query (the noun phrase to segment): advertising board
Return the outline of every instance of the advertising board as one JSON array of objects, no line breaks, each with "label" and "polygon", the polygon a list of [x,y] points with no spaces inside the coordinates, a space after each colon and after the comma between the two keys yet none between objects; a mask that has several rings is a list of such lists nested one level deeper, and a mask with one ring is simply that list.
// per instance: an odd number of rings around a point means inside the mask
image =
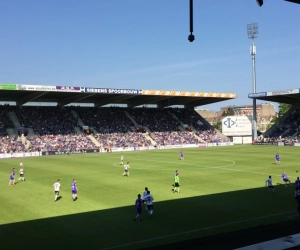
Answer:
[{"label": "advertising board", "polygon": [[248,136],[252,134],[252,117],[250,116],[227,116],[222,119],[222,133],[227,136]]}]

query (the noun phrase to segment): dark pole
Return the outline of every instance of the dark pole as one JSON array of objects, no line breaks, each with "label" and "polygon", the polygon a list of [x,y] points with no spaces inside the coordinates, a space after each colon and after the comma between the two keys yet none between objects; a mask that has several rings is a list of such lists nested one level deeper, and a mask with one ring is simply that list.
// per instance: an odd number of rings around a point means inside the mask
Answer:
[{"label": "dark pole", "polygon": [[191,43],[192,42],[196,39],[195,38],[193,34],[193,0],[190,0],[190,36],[189,34],[188,39]]},{"label": "dark pole", "polygon": [[190,0],[190,31],[192,35],[193,32],[193,0]]}]

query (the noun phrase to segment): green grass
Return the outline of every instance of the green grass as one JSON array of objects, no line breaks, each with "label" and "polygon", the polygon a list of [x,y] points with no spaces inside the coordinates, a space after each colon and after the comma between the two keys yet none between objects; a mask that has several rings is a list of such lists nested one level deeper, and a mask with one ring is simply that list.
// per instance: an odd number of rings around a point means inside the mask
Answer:
[{"label": "green grass", "polygon": [[[113,153],[23,158],[26,181],[20,182],[14,187],[8,186],[9,174],[14,166],[18,172],[20,159],[0,159],[0,177],[2,184],[0,191],[0,233],[2,240],[2,248],[11,246],[14,242],[26,249],[70,249],[136,249],[174,242],[266,224],[290,220],[297,217],[295,201],[293,197],[294,185],[285,188],[280,177],[284,170],[293,183],[297,179],[298,147],[238,146],[184,149],[185,161],[179,161],[179,150],[162,150],[124,153],[125,161],[130,161],[130,177],[122,177],[123,169],[119,164],[121,153]],[[146,185],[154,196],[154,211],[153,218],[149,218],[143,210],[143,221],[132,221],[136,213],[133,205],[138,193],[142,193]],[[62,199],[54,203],[53,184],[57,178],[61,179],[62,188],[61,193]],[[179,194],[171,192],[175,169],[179,170],[181,188]],[[70,187],[73,178],[76,178],[79,190],[77,202],[72,201]],[[273,184],[281,183],[276,187],[276,193],[270,193],[264,185],[268,175],[272,175]],[[275,165],[274,155],[279,152],[281,156],[281,165]]]}]

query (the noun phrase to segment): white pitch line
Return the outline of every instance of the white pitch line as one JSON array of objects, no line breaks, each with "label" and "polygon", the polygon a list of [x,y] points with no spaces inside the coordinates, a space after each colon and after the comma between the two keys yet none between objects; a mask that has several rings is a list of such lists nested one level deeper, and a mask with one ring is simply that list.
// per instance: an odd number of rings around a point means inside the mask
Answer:
[{"label": "white pitch line", "polygon": [[[242,172],[254,174],[259,174],[269,176],[269,175],[274,176],[281,177],[281,175],[267,173],[259,172],[255,172],[243,170],[227,168],[228,166],[232,166],[235,165],[235,161],[227,160],[224,161],[231,161],[232,163],[233,164],[223,166],[215,167],[205,166],[201,165],[191,164],[180,163],[180,165],[189,166],[193,166],[204,169],[221,169],[231,171]],[[173,164],[178,164],[178,162],[159,161],[152,160],[138,159],[134,159],[137,160],[147,161],[154,162],[159,162]],[[288,177],[296,179],[298,177],[290,176]],[[135,168],[138,169],[146,169],[144,168]],[[159,169],[162,170],[168,170],[166,169]],[[187,169],[189,168],[185,168],[183,169]]]},{"label": "white pitch line", "polygon": [[[174,164],[186,166],[195,166],[199,168],[208,168],[206,169],[215,168],[219,168],[217,169],[224,168],[230,166],[236,165],[235,164],[235,162],[230,160],[226,160],[224,161],[228,161],[232,163],[232,164],[227,165],[223,166],[219,166],[215,167],[199,165],[195,164],[183,163],[174,162],[164,161],[151,160],[139,159],[134,159],[140,161],[157,162],[161,163]],[[140,168],[143,169],[147,169],[145,168]],[[186,167],[185,169],[187,169]]]},{"label": "white pitch line", "polygon": [[245,222],[272,217],[286,214],[291,213],[295,213],[295,211],[290,211],[286,212],[280,213],[270,215],[257,217],[249,219],[242,220],[234,222],[226,223],[218,225],[192,230],[179,233],[167,235],[159,237],[152,238],[140,241],[129,243],[111,247],[105,248],[101,250],[106,250],[119,248],[146,242],[158,240],[171,237],[187,234],[198,232],[221,227],[226,226],[228,226]]},{"label": "white pitch line", "polygon": [[[215,169],[213,168],[220,169],[224,169],[229,170],[226,167],[235,165],[235,163],[234,161],[226,160],[224,161],[230,161],[232,164],[227,165],[219,167],[212,167],[199,165],[193,164],[181,164],[179,165],[190,166],[196,166],[198,170],[199,169]],[[147,160],[141,159],[137,159],[135,160],[140,160],[154,162],[161,162],[171,164],[177,163],[175,162],[159,161]],[[138,169],[141,170],[141,169],[145,170],[150,169],[154,169],[152,168],[135,168],[134,166],[134,169]],[[112,165],[117,167],[118,162],[114,163]],[[170,170],[169,168],[165,169],[159,168],[159,170]],[[184,167],[184,169],[196,169],[194,168],[188,168]]]}]

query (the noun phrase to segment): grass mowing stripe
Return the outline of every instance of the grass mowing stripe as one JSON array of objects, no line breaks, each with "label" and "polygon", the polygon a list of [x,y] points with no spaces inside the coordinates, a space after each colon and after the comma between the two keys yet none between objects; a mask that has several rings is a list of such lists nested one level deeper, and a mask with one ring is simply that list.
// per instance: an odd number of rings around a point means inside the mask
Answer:
[{"label": "grass mowing stripe", "polygon": [[[232,222],[218,225],[211,226],[203,228],[196,229],[179,233],[161,236],[159,237],[148,239],[141,241],[129,243],[121,245],[104,248],[101,250],[107,250],[125,247],[128,246],[134,245],[147,242],[152,241],[158,240],[166,238],[179,236],[185,234],[195,233],[196,232],[203,231],[220,227],[225,227],[230,226],[236,224],[247,222],[251,221],[256,220],[273,217],[287,214],[291,213],[295,213],[295,211],[287,211],[289,212],[284,212],[270,215],[257,217],[255,218],[247,219],[239,221]],[[298,215],[297,218],[299,217]]]},{"label": "grass mowing stripe", "polygon": [[[185,160],[180,162],[178,149],[134,152],[124,152],[124,160],[131,163],[130,177],[123,177],[123,166],[119,165],[121,153],[103,154],[89,154],[62,156],[22,158],[25,166],[27,181],[12,187],[7,186],[12,167],[19,169],[20,159],[0,160],[0,177],[3,181],[0,191],[1,202],[0,219],[0,234],[11,243],[17,238],[23,238],[23,248],[30,248],[30,241],[34,240],[36,249],[42,249],[46,242],[48,248],[57,247],[57,242],[52,239],[59,238],[61,247],[66,249],[71,246],[84,249],[84,242],[88,242],[91,249],[107,248],[111,246],[118,246],[133,242],[142,242],[148,239],[157,239],[154,245],[214,234],[238,229],[256,226],[260,223],[268,224],[287,220],[285,216],[270,217],[254,221],[247,221],[248,218],[254,218],[295,210],[294,188],[292,186],[277,185],[275,194],[268,191],[263,184],[270,173],[276,178],[286,171],[289,176],[298,164],[298,148],[284,147],[281,151],[282,160],[280,165],[274,165],[275,148],[248,146],[235,146],[223,148],[219,147],[202,149],[196,148],[184,149]],[[138,193],[142,193],[145,186],[149,187],[155,199],[154,204],[155,214],[153,220],[145,218],[145,222],[133,224],[134,209],[133,205]],[[54,193],[52,186],[58,177],[62,180],[61,201],[53,203]],[[171,192],[175,169],[179,169],[181,186],[179,194]],[[79,191],[79,200],[72,202],[70,185],[73,178],[77,179]],[[196,228],[208,228],[197,235],[196,232],[190,236],[184,233]],[[150,246],[151,241],[132,246],[140,248]],[[159,239],[159,237],[171,234],[179,234],[179,237]],[[226,225],[218,230],[211,229],[216,225]],[[230,225],[235,221],[246,221],[241,224]],[[279,177],[277,182],[284,184]]]}]

